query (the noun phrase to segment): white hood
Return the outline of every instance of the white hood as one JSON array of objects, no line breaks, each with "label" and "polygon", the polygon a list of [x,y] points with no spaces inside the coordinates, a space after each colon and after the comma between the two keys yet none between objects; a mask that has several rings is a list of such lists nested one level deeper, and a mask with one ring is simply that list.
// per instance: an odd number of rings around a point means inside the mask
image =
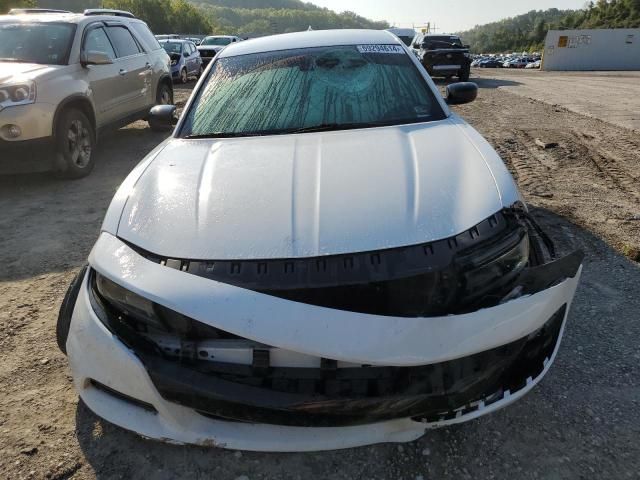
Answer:
[{"label": "white hood", "polygon": [[[304,257],[375,250],[422,243],[451,236],[466,230],[503,208],[503,202],[493,173],[481,153],[487,146],[473,144],[464,128],[453,119],[427,124],[310,134],[214,140],[170,140],[149,164],[131,192],[121,215],[117,236],[152,253],[175,258],[202,259],[259,259]],[[498,178],[505,178],[504,172],[498,172]]]}]

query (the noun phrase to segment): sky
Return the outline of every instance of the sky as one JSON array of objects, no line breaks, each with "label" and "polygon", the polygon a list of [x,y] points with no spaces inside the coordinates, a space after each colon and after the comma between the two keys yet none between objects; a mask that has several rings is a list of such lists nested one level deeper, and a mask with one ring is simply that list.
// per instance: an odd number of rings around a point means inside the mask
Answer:
[{"label": "sky", "polygon": [[544,10],[549,8],[568,9],[576,9],[584,7],[586,0],[307,0],[314,4],[340,12],[347,10],[353,11],[360,15],[376,20],[386,20],[392,24],[401,27],[421,26],[429,22],[436,25],[437,33],[449,33],[465,30],[479,24],[483,24],[535,10]]}]

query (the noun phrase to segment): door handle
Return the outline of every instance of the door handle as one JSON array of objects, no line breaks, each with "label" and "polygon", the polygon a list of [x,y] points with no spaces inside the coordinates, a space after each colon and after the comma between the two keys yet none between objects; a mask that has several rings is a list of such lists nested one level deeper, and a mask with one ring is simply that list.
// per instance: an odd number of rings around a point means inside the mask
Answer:
[{"label": "door handle", "polygon": [[119,74],[120,76],[124,76],[128,73],[127,70],[123,69],[122,69],[119,70]]}]

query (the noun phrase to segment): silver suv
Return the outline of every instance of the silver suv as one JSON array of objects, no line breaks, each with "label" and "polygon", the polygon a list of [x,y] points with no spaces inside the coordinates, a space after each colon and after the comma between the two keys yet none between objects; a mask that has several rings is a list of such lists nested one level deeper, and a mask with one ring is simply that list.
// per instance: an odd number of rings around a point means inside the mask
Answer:
[{"label": "silver suv", "polygon": [[94,151],[99,132],[107,127],[119,127],[146,117],[153,105],[174,103],[169,58],[145,23],[127,12],[111,10],[86,10],[83,14],[35,9],[11,11],[9,15],[0,15],[0,158],[9,158],[6,152],[17,147],[53,143],[56,153],[50,166],[66,178],[78,178],[88,175],[94,166]]}]

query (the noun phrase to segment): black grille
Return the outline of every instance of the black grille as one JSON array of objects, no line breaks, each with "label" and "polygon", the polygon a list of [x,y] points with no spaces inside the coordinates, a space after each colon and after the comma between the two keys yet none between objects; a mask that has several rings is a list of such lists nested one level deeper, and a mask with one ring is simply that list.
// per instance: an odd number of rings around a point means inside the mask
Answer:
[{"label": "black grille", "polygon": [[461,234],[437,241],[392,249],[308,258],[239,260],[204,260],[167,258],[143,250],[131,245],[137,252],[153,262],[194,275],[298,302],[354,312],[402,317],[419,317],[463,313],[495,305],[512,289],[514,280],[507,275],[492,282],[492,291],[484,292],[481,299],[469,294],[462,273],[476,267],[476,258],[493,259],[517,245],[530,230],[526,223],[510,209],[493,215]]},{"label": "black grille", "polygon": [[525,387],[528,381],[539,376],[552,356],[559,337],[566,310],[563,305],[541,329],[524,338],[497,348],[452,361],[416,367],[369,367],[329,369],[255,367],[250,365],[225,364],[205,361],[187,363],[163,357],[149,351],[135,349],[145,365],[155,386],[165,399],[194,409],[213,418],[296,426],[344,426],[409,417],[430,422],[453,417],[460,411],[467,413],[477,408],[477,402],[483,401],[488,405],[503,398],[506,391],[513,393]]}]

